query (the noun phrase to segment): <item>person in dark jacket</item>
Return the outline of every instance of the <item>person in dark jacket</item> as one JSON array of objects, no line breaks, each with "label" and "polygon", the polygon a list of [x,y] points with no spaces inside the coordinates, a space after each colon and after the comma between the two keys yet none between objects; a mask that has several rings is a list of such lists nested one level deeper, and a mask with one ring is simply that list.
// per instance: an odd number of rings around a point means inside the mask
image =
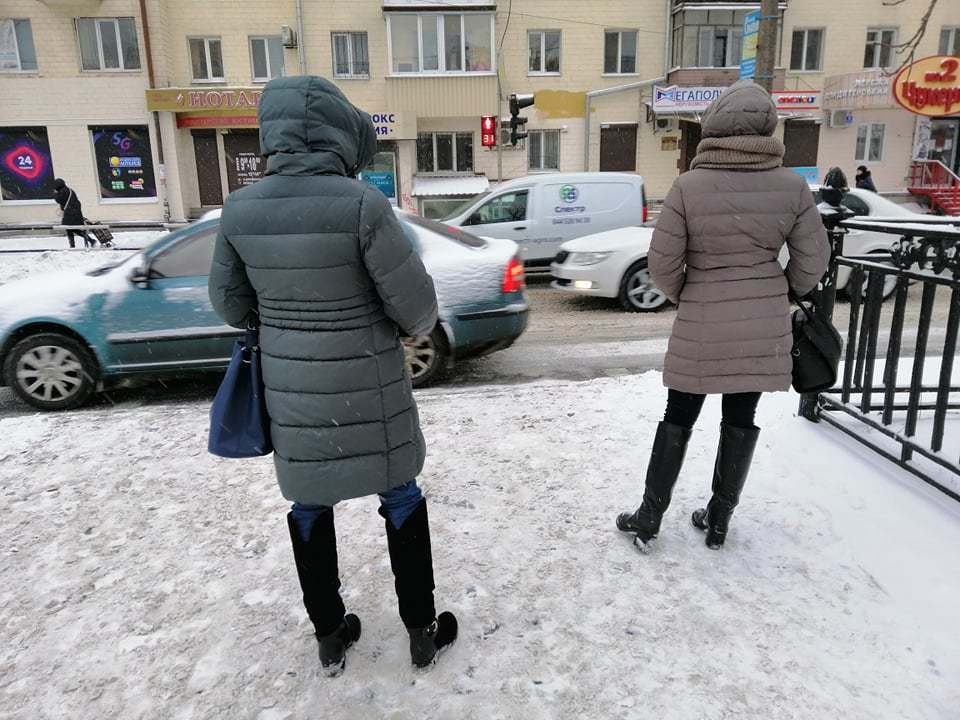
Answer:
[{"label": "person in dark jacket", "polygon": [[857,167],[857,172],[855,178],[855,184],[857,188],[865,189],[874,192],[878,192],[872,178],[872,172],[864,165],[862,165]]},{"label": "person in dark jacket", "polygon": [[[635,536],[635,544],[642,550],[658,533],[695,424],[707,394],[723,394],[722,421],[709,505],[692,513],[693,525],[706,532],[707,547],[718,548],[724,544],[730,520],[745,483],[759,434],[753,418],[762,392],[787,390],[791,385],[792,335],[788,289],[803,297],[815,287],[826,270],[830,253],[826,232],[804,178],[783,167],[784,145],[772,136],[779,120],[769,93],[749,80],[729,87],[702,115],[702,137],[690,172],[680,175],[669,192],[652,238],[649,265],[654,282],[679,307],[665,358],[664,383],[669,390],[664,420],[658,425],[648,466],[642,505],[634,512],[619,515],[616,527]],[[784,243],[790,248],[786,273],[777,260]]]},{"label": "person in dark jacket", "polygon": [[436,325],[438,308],[433,282],[382,192],[354,178],[376,153],[376,134],[370,117],[353,106],[335,85],[319,77],[301,76],[276,79],[266,85],[259,104],[260,142],[267,166],[264,179],[231,194],[224,205],[209,280],[209,296],[217,312],[230,324],[240,328],[258,316],[264,381],[279,489],[293,504],[287,523],[305,605],[319,641],[320,662],[331,676],[343,670],[346,649],[360,637],[360,621],[345,611],[341,596],[333,505],[348,498],[379,494],[401,618],[409,632],[412,663],[426,667],[457,637],[457,622],[451,613],[436,614],[427,503],[415,481],[425,462],[425,445],[400,336],[429,334]]},{"label": "person in dark jacket", "polygon": [[[78,196],[72,189],[68,187],[63,179],[56,178],[54,182],[55,193],[54,197],[62,212],[62,224],[69,226],[81,226],[85,225],[81,204]],[[75,235],[83,237],[84,246],[90,248],[97,244],[85,229],[66,229],[70,248],[75,248]]]}]

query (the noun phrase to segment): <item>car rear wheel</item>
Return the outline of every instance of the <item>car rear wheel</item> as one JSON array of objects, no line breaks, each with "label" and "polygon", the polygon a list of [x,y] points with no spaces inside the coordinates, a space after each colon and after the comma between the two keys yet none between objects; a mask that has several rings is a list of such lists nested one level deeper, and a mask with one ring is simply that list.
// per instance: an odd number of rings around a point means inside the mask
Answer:
[{"label": "car rear wheel", "polygon": [[78,341],[68,336],[54,333],[46,333],[29,337],[21,341],[12,348],[4,364],[4,376],[18,397],[31,406],[47,411],[69,410],[84,404],[93,393],[96,387],[97,364],[89,351]]},{"label": "car rear wheel", "polygon": [[658,310],[668,303],[666,295],[654,285],[648,266],[648,260],[644,259],[637,262],[629,268],[622,278],[619,296],[619,300],[624,309],[630,312],[649,312]]},{"label": "car rear wheel", "polygon": [[[885,301],[892,297],[896,290],[897,282],[897,276],[893,274],[885,274],[883,279],[882,300]],[[862,286],[861,295],[865,300],[867,292],[867,278],[865,277]],[[844,294],[849,300],[851,296],[850,292],[844,287]],[[873,252],[869,255],[886,255],[886,253],[878,252]],[[876,262],[889,265],[888,263],[878,259]]]},{"label": "car rear wheel", "polygon": [[442,376],[449,357],[449,351],[446,339],[441,328],[437,327],[428,335],[403,339],[406,361],[415,388],[424,387],[434,382]]}]

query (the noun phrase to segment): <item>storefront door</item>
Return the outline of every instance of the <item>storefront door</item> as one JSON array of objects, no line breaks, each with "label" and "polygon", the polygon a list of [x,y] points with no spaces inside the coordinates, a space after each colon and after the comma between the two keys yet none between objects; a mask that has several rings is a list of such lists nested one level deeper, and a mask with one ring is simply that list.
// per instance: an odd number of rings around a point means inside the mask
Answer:
[{"label": "storefront door", "polygon": [[958,142],[960,142],[960,119],[950,118],[940,118],[931,120],[931,144],[930,159],[939,161],[955,172],[960,172],[960,152],[958,152]]},{"label": "storefront door", "polygon": [[819,148],[820,125],[812,121],[789,120],[785,123],[783,140],[786,150],[783,162],[784,167],[816,167]]},{"label": "storefront door", "polygon": [[621,171],[632,172],[636,171],[637,141],[637,125],[632,124],[601,125],[599,171]]},{"label": "storefront door", "polygon": [[192,135],[195,153],[200,201],[202,207],[214,207],[221,206],[223,202],[222,187],[219,158],[216,135],[214,130],[192,130]]},{"label": "storefront door", "polygon": [[684,121],[681,124],[681,154],[678,164],[678,168],[681,173],[687,172],[696,154],[697,148],[701,139],[701,127],[698,122]]}]

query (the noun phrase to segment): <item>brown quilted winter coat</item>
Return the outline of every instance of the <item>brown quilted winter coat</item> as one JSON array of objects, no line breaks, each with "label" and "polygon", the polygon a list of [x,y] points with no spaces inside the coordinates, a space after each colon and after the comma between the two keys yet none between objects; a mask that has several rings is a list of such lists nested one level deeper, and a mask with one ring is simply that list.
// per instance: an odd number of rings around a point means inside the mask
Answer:
[{"label": "brown quilted winter coat", "polygon": [[[677,179],[667,197],[653,236],[649,264],[654,281],[679,306],[665,362],[664,385],[680,391],[703,394],[785,390],[790,387],[792,336],[787,282],[799,296],[812,291],[828,267],[829,251],[828,239],[805,179],[780,165],[782,144],[770,137],[777,125],[776,111],[767,93],[753,83],[738,83],[718,98],[702,118],[704,140],[698,150],[698,160],[707,160]],[[785,242],[789,246],[790,260],[785,273],[777,258]],[[756,146],[768,150],[775,144],[780,152],[757,156],[749,151]]]}]

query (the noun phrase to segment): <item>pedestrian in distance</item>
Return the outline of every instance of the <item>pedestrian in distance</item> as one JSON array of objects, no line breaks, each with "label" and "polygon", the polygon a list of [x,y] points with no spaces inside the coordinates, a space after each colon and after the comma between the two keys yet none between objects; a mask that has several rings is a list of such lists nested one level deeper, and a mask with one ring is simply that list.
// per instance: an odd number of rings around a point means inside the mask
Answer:
[{"label": "pedestrian in distance", "polygon": [[438,308],[433,282],[381,191],[354,178],[372,159],[378,145],[371,117],[354,107],[334,84],[317,76],[279,78],[266,84],[259,105],[260,143],[267,162],[264,179],[230,194],[223,209],[209,280],[210,297],[215,309],[231,325],[242,328],[258,317],[262,368],[278,482],[283,496],[293,503],[287,522],[304,604],[318,639],[321,664],[329,676],[343,671],[347,649],[361,636],[358,616],[347,613],[341,597],[334,506],[342,500],[378,493],[401,618],[408,631],[411,660],[416,667],[426,667],[457,638],[457,621],[451,612],[437,614],[427,502],[416,482],[427,454],[400,335],[421,336],[436,327]]},{"label": "pedestrian in distance", "polygon": [[875,184],[873,180],[871,171],[864,165],[858,166],[855,178],[855,183],[857,188],[865,189],[873,192],[877,192]]},{"label": "pedestrian in distance", "polygon": [[[784,145],[772,136],[777,126],[777,111],[768,93],[750,80],[731,85],[702,116],[702,138],[690,170],[673,183],[653,235],[648,264],[654,281],[678,307],[665,361],[664,383],[668,390],[666,413],[657,428],[647,471],[642,503],[636,511],[618,516],[617,529],[635,535],[635,544],[643,551],[658,534],[696,422],[707,394],[722,394],[722,421],[709,503],[691,514],[694,526],[706,532],[706,546],[716,549],[724,545],[732,513],[739,502],[760,433],[753,420],[762,393],[787,390],[791,385],[792,335],[788,289],[801,297],[815,288],[828,266],[830,252],[825,230],[805,179],[783,166]],[[785,272],[777,259],[784,243],[789,247],[790,259]]]},{"label": "pedestrian in distance", "polygon": [[[57,177],[54,182],[55,193],[54,198],[61,209],[62,219],[62,224],[68,226],[85,226],[85,221],[80,200],[74,190],[67,186],[64,180]],[[75,236],[79,235],[84,240],[84,247],[91,248],[95,246],[96,242],[85,229],[67,229],[66,232],[70,248],[75,248]]]}]

